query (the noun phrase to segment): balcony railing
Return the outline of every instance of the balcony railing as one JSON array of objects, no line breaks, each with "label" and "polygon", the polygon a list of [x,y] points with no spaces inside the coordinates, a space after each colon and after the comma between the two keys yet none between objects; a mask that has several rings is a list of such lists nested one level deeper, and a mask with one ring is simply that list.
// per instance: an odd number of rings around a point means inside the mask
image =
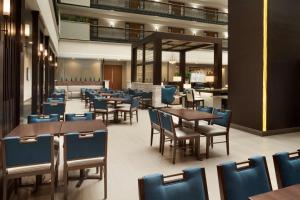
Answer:
[{"label": "balcony railing", "polygon": [[[140,29],[121,28],[113,27],[100,26],[90,25],[90,40],[96,41],[117,42],[121,42],[128,43],[135,42],[148,36],[152,34],[155,31],[147,31]],[[228,40],[224,38],[223,43],[223,48],[227,49],[228,45]]]},{"label": "balcony railing", "polygon": [[228,25],[228,14],[223,12],[213,11],[206,9],[194,8],[176,4],[160,2],[149,0],[91,0],[91,7],[96,8],[111,10],[123,11],[141,14],[153,15],[178,19],[194,21],[202,22],[207,23],[212,23],[222,25]]}]

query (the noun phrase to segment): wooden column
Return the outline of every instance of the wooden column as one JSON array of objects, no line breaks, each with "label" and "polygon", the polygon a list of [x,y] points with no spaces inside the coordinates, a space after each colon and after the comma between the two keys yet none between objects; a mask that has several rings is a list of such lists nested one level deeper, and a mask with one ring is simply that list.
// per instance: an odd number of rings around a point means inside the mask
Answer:
[{"label": "wooden column", "polygon": [[39,75],[38,71],[39,61],[38,53],[39,43],[39,12],[37,11],[32,11],[32,56],[32,89],[31,87],[32,93],[32,100],[31,98],[32,103],[31,110],[32,114],[37,114],[38,112],[38,104],[39,100],[38,95],[38,79]]},{"label": "wooden column", "polygon": [[217,90],[218,89],[222,88],[222,42],[214,44],[214,86]]},{"label": "wooden column", "polygon": [[[42,106],[44,99],[44,63],[43,52],[41,52],[41,56],[38,58],[40,58],[39,61],[39,68],[38,66],[39,70],[39,113],[42,113]],[[39,44],[43,44],[45,50],[44,35],[41,31],[40,33]]]},{"label": "wooden column", "polygon": [[136,67],[137,61],[137,48],[132,48],[131,53],[131,82],[135,82],[136,80],[137,66]]},{"label": "wooden column", "polygon": [[185,82],[186,70],[186,53],[185,51],[181,51],[180,54],[179,69],[180,74],[182,78],[182,81],[180,87],[182,87]]},{"label": "wooden column", "polygon": [[49,77],[50,73],[49,72],[50,68],[49,61],[50,50],[49,45],[49,36],[45,36],[45,49],[47,50],[48,54],[48,56],[44,58],[45,66],[45,82],[44,86],[45,96],[47,99],[49,96],[49,85],[50,81]]},{"label": "wooden column", "polygon": [[154,42],[154,56],[153,73],[153,85],[160,85],[162,80],[162,40],[160,39],[156,39]]}]

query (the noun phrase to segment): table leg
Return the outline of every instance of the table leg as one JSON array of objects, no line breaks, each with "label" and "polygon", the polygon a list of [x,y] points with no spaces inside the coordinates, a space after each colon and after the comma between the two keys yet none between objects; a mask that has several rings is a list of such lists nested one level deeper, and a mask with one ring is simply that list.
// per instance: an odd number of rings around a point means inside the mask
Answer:
[{"label": "table leg", "polygon": [[182,126],[182,118],[179,118],[178,122],[178,126]]}]

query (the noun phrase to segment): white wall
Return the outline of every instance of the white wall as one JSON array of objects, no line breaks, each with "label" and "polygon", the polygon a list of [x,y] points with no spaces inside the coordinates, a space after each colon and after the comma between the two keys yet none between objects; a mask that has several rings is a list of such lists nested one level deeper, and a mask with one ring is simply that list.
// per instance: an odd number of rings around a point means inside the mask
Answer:
[{"label": "white wall", "polygon": [[73,39],[86,40],[90,40],[90,24],[88,23],[81,22],[63,21],[62,19],[60,26],[60,37],[63,38]]},{"label": "white wall", "polygon": [[86,6],[90,7],[90,0],[61,0],[62,3],[72,4],[77,5]]},{"label": "white wall", "polygon": [[[129,44],[107,43],[103,42],[83,41],[81,42],[77,41],[61,40],[59,43],[59,57],[78,58],[87,58],[96,59],[98,58],[103,59],[120,60],[124,60],[131,61],[131,45]],[[213,64],[214,60],[214,52],[211,50],[196,50],[187,53],[186,59],[188,63],[207,64]],[[163,62],[168,62],[172,56],[172,53],[168,52],[163,52],[162,58]],[[228,65],[228,52],[223,50],[223,65]]]}]

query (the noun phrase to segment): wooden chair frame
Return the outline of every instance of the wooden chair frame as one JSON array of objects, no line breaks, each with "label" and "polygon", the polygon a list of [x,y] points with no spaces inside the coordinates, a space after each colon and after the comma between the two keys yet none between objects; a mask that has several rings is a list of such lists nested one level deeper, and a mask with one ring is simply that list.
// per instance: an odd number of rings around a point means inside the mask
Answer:
[{"label": "wooden chair frame", "polygon": [[[183,138],[177,137],[175,128],[177,127],[174,124],[173,119],[171,120],[172,126],[172,131],[168,134],[166,134],[164,129],[161,125],[161,144],[160,142],[161,150],[161,154],[164,155],[164,148],[166,140],[166,137],[172,141],[173,143],[173,156],[172,161],[174,165],[176,161],[176,151],[178,147],[180,147],[181,146],[177,144],[181,142],[182,142],[185,144],[187,140],[191,141],[196,145],[191,147],[194,148],[195,146],[195,150],[199,155],[200,141],[200,134],[197,136],[188,136]],[[165,113],[159,111],[160,113],[165,114]],[[183,148],[186,148],[186,145],[184,145]]]},{"label": "wooden chair frame", "polygon": [[[217,165],[217,169],[219,184],[219,188],[220,192],[221,200],[231,200],[227,198],[227,193],[225,185],[224,175],[222,169],[222,165]],[[245,161],[237,163],[236,162],[237,170],[241,170],[246,169],[250,167],[251,167],[251,163],[250,160],[246,161]],[[263,157],[265,168],[266,173],[268,178],[268,183],[271,190],[272,190],[272,186],[270,177],[267,162],[265,157]],[[245,166],[245,164],[248,164],[248,166]],[[240,167],[238,169],[238,166],[242,166]]]},{"label": "wooden chair frame", "polygon": [[[6,173],[7,169],[6,163],[5,148],[5,144],[6,143],[2,142],[2,149],[3,169],[3,200],[6,200],[7,198],[7,191],[8,187],[7,187],[9,178],[10,179],[16,179],[21,178],[27,176],[39,175],[46,174],[50,174],[51,176],[51,200],[54,200],[55,196],[55,183],[56,179],[54,161],[54,142],[53,137],[52,135],[51,144],[51,165],[50,170],[43,170],[28,172],[27,173],[15,174],[10,175]],[[31,139],[36,137],[28,137],[26,138],[19,138],[22,139]]]},{"label": "wooden chair frame", "polygon": [[[174,180],[168,181],[163,180],[164,183],[162,184],[169,184],[181,182],[185,180],[186,178],[184,173],[177,173],[179,174],[167,175],[169,176],[164,176],[163,179],[173,178],[175,177],[182,176],[182,178],[178,178]],[[143,178],[139,178],[138,180],[139,196],[139,200],[145,200],[145,193],[144,180]],[[203,182],[205,194],[205,200],[209,200],[207,184],[205,169],[203,168],[201,168],[201,175]]]},{"label": "wooden chair frame", "polygon": [[[68,198],[68,172],[74,170],[83,170],[87,168],[93,168],[95,167],[96,169],[100,168],[100,174],[99,178],[101,181],[103,172],[104,172],[104,198],[107,199],[107,152],[108,138],[107,140],[108,134],[106,134],[105,141],[105,156],[103,160],[103,162],[96,164],[86,164],[74,167],[69,167],[68,164],[67,157],[68,147],[66,142],[67,140],[67,135],[64,135],[64,142],[65,140],[64,147],[64,165],[63,169],[64,189],[64,199],[67,200]],[[94,134],[91,132],[87,132],[89,133],[80,133],[80,135],[85,136],[85,135]]]}]

